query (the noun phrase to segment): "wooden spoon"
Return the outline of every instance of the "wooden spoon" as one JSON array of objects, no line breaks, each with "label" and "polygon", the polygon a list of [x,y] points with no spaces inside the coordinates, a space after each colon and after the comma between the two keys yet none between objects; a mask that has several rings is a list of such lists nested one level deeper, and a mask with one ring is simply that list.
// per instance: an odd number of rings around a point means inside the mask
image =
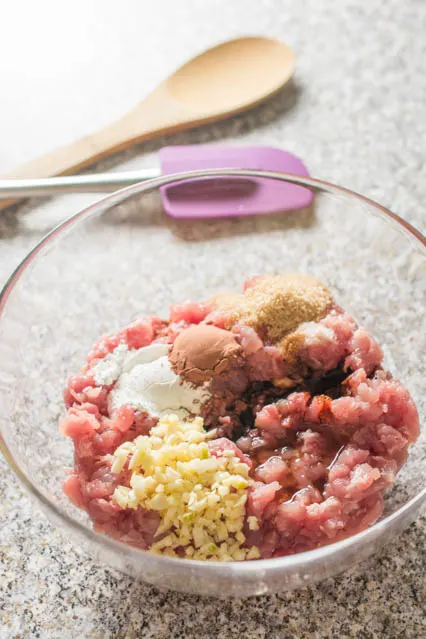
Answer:
[{"label": "wooden spoon", "polygon": [[[188,62],[176,71],[141,102],[121,118],[101,130],[25,164],[8,174],[12,178],[42,178],[73,173],[115,152],[158,135],[179,131],[217,120],[238,113],[263,101],[280,90],[293,74],[295,55],[287,45],[271,39],[260,37],[243,37],[223,43],[208,50]],[[0,208],[10,205],[13,201],[7,200],[0,203]]]}]

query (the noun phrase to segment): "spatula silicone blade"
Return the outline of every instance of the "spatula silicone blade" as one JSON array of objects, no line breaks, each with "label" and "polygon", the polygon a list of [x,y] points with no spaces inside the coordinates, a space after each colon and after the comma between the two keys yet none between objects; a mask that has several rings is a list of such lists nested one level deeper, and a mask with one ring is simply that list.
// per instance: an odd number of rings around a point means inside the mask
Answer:
[{"label": "spatula silicone blade", "polygon": [[[267,178],[257,178],[227,177],[223,176],[186,181],[161,188],[164,210],[172,218],[207,218],[270,214],[307,207],[312,203],[313,194],[309,189],[296,185]],[[187,170],[196,170],[216,168],[221,169],[234,168],[278,171],[303,176],[309,176],[306,166],[299,158],[292,154],[277,148],[257,146],[243,147],[225,147],[210,145],[192,145],[167,147],[160,150],[161,173],[165,175]]]}]

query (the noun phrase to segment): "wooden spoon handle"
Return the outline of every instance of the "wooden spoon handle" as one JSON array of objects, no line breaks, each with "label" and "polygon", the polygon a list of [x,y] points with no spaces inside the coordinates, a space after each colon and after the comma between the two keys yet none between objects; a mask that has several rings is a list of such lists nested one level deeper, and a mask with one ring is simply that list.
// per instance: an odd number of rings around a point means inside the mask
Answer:
[{"label": "wooden spoon handle", "polygon": [[[197,118],[182,105],[172,99],[169,95],[165,86],[161,84],[155,91],[120,119],[100,130],[63,147],[48,153],[15,169],[4,177],[11,178],[42,178],[72,174],[118,151],[161,134],[185,129],[198,123]],[[17,199],[0,200],[0,210],[18,201]]]}]

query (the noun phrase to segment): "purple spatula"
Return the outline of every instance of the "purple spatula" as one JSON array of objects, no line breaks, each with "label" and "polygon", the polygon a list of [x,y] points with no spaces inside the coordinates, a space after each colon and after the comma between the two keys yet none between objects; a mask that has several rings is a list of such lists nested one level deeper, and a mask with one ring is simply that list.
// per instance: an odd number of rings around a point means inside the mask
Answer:
[{"label": "purple spatula", "polygon": [[[313,199],[313,194],[309,189],[285,182],[266,178],[230,177],[212,177],[182,182],[161,188],[164,209],[167,214],[175,218],[203,218],[254,215],[279,212],[302,208],[310,205]],[[219,169],[226,169],[230,168],[266,170],[289,173],[302,176],[309,176],[308,172],[302,161],[294,155],[281,149],[269,147],[225,147],[208,145],[166,147],[159,151],[162,173],[166,175],[186,170]]]},{"label": "purple spatula", "polygon": [[[252,146],[248,147],[231,147],[210,145],[164,147],[160,152],[161,172],[157,169],[64,176],[41,179],[14,179],[0,180],[0,198],[9,198],[53,195],[65,192],[79,192],[110,191],[159,176],[194,170],[213,169],[244,169],[267,170],[305,176],[309,175],[303,162],[292,154],[277,148]],[[312,202],[313,194],[309,189],[281,181],[265,178],[235,176],[209,177],[183,181],[161,188],[165,213],[175,218],[202,218],[251,215],[273,213],[306,207]],[[9,203],[2,200],[0,204],[0,209]]]}]

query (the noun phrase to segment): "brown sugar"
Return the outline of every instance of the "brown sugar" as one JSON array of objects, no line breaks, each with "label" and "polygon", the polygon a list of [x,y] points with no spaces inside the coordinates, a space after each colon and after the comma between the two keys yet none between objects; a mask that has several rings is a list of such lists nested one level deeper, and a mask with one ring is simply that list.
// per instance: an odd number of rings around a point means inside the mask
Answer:
[{"label": "brown sugar", "polygon": [[280,341],[277,345],[289,368],[289,372],[292,378],[296,377],[299,378],[303,377],[306,372],[305,368],[301,363],[299,355],[305,344],[305,336],[296,330],[289,333],[284,337]]},{"label": "brown sugar", "polygon": [[228,319],[227,323],[229,327],[237,323],[241,323],[253,327],[265,341],[275,344],[297,328],[302,322],[317,321],[326,315],[333,301],[332,295],[325,285],[317,279],[308,275],[291,273],[287,274],[260,277],[247,289],[243,295],[228,295],[218,296],[214,301],[217,307],[224,311]]}]

